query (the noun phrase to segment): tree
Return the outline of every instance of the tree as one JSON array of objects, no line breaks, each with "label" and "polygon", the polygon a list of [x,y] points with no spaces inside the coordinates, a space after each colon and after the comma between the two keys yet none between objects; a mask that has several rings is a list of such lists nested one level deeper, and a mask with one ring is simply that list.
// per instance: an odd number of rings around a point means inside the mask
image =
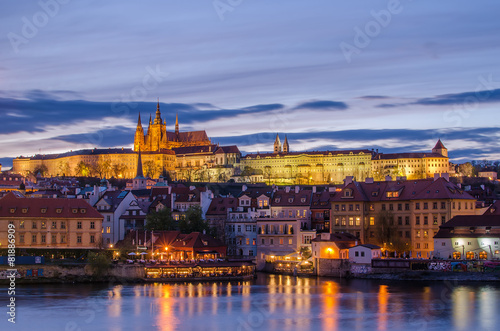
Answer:
[{"label": "tree", "polygon": [[35,168],[33,172],[35,175],[36,176],[39,172],[44,178],[47,174],[48,176],[48,169],[46,165],[45,164],[41,164],[36,167]]},{"label": "tree", "polygon": [[144,173],[146,177],[155,178],[161,173],[162,169],[159,165],[158,167],[155,162],[151,160],[150,160],[143,162]]},{"label": "tree", "polygon": [[[469,162],[459,165],[459,169],[460,173],[464,176],[469,177],[473,176],[474,168],[473,164]],[[473,161],[474,163],[476,162],[474,161]]]},{"label": "tree", "polygon": [[210,228],[207,222],[203,219],[202,215],[202,211],[200,206],[191,206],[186,212],[184,217],[179,223],[179,228],[182,233],[201,232],[209,232]]},{"label": "tree", "polygon": [[99,277],[100,277],[104,276],[110,267],[111,260],[110,259],[106,253],[102,252],[99,253],[89,252],[87,259],[94,276]]},{"label": "tree", "polygon": [[147,215],[146,220],[145,228],[149,231],[170,231],[177,230],[177,226],[172,216],[169,208],[164,208],[158,211],[154,211]]},{"label": "tree", "polygon": [[118,164],[113,164],[111,168],[112,169],[111,171],[112,175],[116,178],[120,178],[123,177],[123,173],[128,170],[128,167],[125,165],[120,163]]},{"label": "tree", "polygon": [[82,161],[80,161],[75,168],[75,172],[77,176],[82,176],[86,177],[90,175],[90,169],[89,165]]},{"label": "tree", "polygon": [[407,250],[408,247],[402,238],[397,235],[397,226],[394,225],[394,215],[389,211],[381,211],[377,216],[376,220],[375,235],[376,240],[378,245],[387,249],[391,251],[399,251],[399,252]]}]

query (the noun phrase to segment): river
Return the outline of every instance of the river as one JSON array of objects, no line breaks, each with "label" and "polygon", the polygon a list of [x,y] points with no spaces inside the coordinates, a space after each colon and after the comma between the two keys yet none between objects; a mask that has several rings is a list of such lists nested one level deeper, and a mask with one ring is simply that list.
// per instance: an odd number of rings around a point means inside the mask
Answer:
[{"label": "river", "polygon": [[[111,330],[115,331],[140,330],[298,330],[500,330],[500,284],[436,282],[396,282],[369,280],[343,280],[324,278],[299,278],[288,276],[259,274],[257,279],[252,281],[228,283],[144,284],[125,284],[19,285],[16,290],[16,325],[9,323],[5,312],[1,314],[0,330]],[[7,313],[8,291],[2,291],[0,298],[3,308]]]}]

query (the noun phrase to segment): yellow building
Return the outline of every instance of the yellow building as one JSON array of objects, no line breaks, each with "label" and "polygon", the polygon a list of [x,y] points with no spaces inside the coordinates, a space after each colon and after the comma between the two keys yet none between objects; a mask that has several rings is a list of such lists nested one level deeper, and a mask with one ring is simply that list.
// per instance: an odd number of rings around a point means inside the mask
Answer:
[{"label": "yellow building", "polygon": [[0,247],[7,247],[8,225],[12,224],[15,230],[15,248],[38,248],[91,249],[98,248],[101,244],[102,226],[103,216],[85,201],[81,199],[26,198],[9,193],[0,200],[0,227],[5,230],[0,231]]},{"label": "yellow building", "polygon": [[278,135],[274,144],[273,153],[256,153],[248,154],[240,160],[240,169],[243,170],[248,167],[262,174],[266,182],[284,184],[307,184],[340,183],[348,176],[352,176],[359,180],[363,180],[371,175],[371,169],[372,151],[366,150],[326,151],[300,152],[290,152],[289,149],[288,139],[286,137],[282,147]]},{"label": "yellow building", "polygon": [[407,153],[379,154],[375,155],[372,161],[372,174],[376,180],[383,180],[388,176],[395,180],[398,177],[405,177],[410,180],[430,178],[437,174],[449,173],[450,166],[449,164],[448,151],[440,139],[430,153]]}]

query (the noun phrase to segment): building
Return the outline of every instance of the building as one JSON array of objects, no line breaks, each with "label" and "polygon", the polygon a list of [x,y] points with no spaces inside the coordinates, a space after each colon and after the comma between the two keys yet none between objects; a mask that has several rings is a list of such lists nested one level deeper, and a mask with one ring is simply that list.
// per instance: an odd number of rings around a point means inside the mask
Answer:
[{"label": "building", "polygon": [[358,245],[359,241],[356,237],[351,234],[347,233],[337,233],[333,234],[329,233],[320,233],[316,238],[312,240],[312,257],[315,259],[349,259],[349,249],[354,246]]},{"label": "building", "polygon": [[173,148],[193,146],[201,146],[210,145],[211,143],[205,131],[201,131],[179,132],[179,126],[178,117],[176,114],[175,131],[169,133],[166,129],[166,121],[161,118],[160,106],[158,101],[154,122],[150,116],[148,128],[145,134],[142,126],[140,113],[139,115],[134,142],[134,151],[142,151],[159,152],[163,150],[168,150]]},{"label": "building", "polygon": [[497,181],[498,179],[498,174],[496,170],[494,169],[482,169],[482,170],[478,172],[478,177],[486,178],[491,181]]},{"label": "building", "polygon": [[103,216],[85,201],[81,199],[30,198],[19,197],[11,192],[0,199],[0,222],[2,230],[0,234],[0,244],[7,248],[8,224],[14,224],[15,229],[16,249],[24,248],[53,249],[95,249],[102,246],[102,226]]},{"label": "building", "polygon": [[377,180],[384,180],[388,175],[392,179],[399,177],[405,177],[409,180],[430,178],[437,174],[445,174],[450,172],[450,165],[448,155],[448,150],[439,139],[435,146],[430,153],[412,153],[376,154],[373,158],[372,163],[372,175]]},{"label": "building", "polygon": [[349,249],[349,260],[351,263],[362,264],[371,264],[372,259],[381,258],[382,254],[380,246],[369,244],[364,244],[362,245],[358,245],[353,247]]},{"label": "building", "polygon": [[121,217],[129,207],[132,201],[136,200],[133,194],[129,191],[109,191],[108,189],[96,203],[94,207],[103,215],[104,219],[102,223],[103,230],[102,235],[102,243],[106,249],[107,248],[111,247],[119,241],[124,239],[126,231],[124,222],[119,221]]},{"label": "building", "polygon": [[378,182],[369,179],[364,182],[358,182],[347,180],[344,186],[336,191],[332,197],[331,220],[331,233],[338,233],[347,232],[356,236],[363,243],[377,244],[387,249],[401,252],[412,252],[424,257],[430,256],[434,248],[433,236],[438,232],[439,226],[458,215],[476,215],[475,199],[456,185],[448,181],[447,177],[437,177],[433,179],[386,181]]},{"label": "building", "polygon": [[274,218],[292,219],[300,221],[300,229],[311,229],[311,224],[310,209],[312,194],[312,190],[303,189],[299,186],[295,186],[294,191],[290,187],[286,187],[283,189],[276,189],[273,194],[271,204],[271,217]]},{"label": "building", "polygon": [[457,216],[440,226],[438,232],[434,237],[434,256],[441,258],[466,259],[500,259],[500,215],[469,215],[467,216]]},{"label": "building", "polygon": [[311,218],[311,228],[319,232],[330,232],[330,220],[332,201],[331,199],[334,197],[336,188],[334,187],[328,187],[322,192],[315,192],[317,188],[313,187],[313,191],[311,204],[310,208]]}]

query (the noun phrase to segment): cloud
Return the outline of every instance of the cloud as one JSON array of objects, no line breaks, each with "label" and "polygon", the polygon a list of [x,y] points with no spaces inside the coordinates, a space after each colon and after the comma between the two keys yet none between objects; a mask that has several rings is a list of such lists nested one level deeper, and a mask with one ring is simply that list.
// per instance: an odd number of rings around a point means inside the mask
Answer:
[{"label": "cloud", "polygon": [[319,101],[311,101],[302,103],[293,108],[294,110],[303,109],[327,110],[345,110],[349,107],[346,103],[337,101],[321,100],[317,100]]},{"label": "cloud", "polygon": [[387,96],[375,95],[369,95],[367,96],[362,96],[358,98],[363,99],[370,100],[375,99],[386,99],[391,98]]}]

